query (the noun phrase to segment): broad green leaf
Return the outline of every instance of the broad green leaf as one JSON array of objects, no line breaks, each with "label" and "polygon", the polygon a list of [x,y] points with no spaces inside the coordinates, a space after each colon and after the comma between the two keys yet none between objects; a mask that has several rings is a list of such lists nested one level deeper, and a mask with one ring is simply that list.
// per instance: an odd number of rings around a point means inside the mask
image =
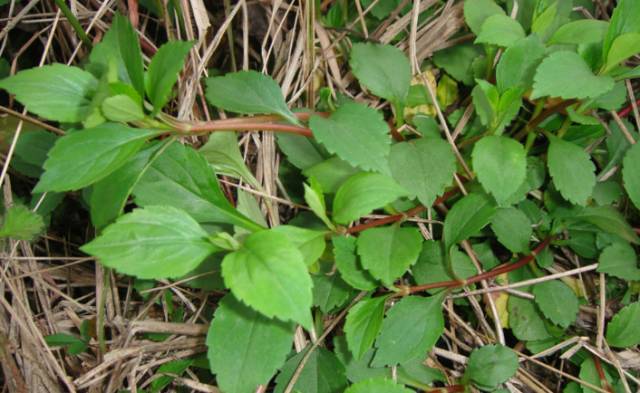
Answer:
[{"label": "broad green leaf", "polygon": [[352,72],[359,81],[363,85],[374,94],[388,100],[398,107],[403,105],[408,93],[411,77],[411,69],[408,58],[401,50],[389,45],[383,45],[368,43],[355,43],[352,49],[349,62]]},{"label": "broad green leaf", "polygon": [[611,70],[630,57],[635,55],[640,52],[640,33],[626,33],[617,37],[613,42],[607,56],[605,68],[605,72]]},{"label": "broad green leaf", "polygon": [[470,237],[475,235],[490,222],[496,210],[496,208],[492,201],[485,195],[481,194],[471,193],[455,203],[445,218],[443,234],[444,237],[446,250],[450,250],[451,246]]},{"label": "broad green leaf", "polygon": [[428,240],[423,243],[423,248],[417,262],[412,268],[413,277],[417,284],[427,284],[458,279],[465,279],[472,276],[477,273],[477,270],[469,257],[455,247],[452,247],[449,252],[449,257],[447,258],[441,242],[433,240]]},{"label": "broad green leaf", "polygon": [[437,197],[443,193],[445,189],[451,182],[456,169],[456,160],[450,145],[444,140],[437,138],[420,138],[415,141],[397,143],[392,146],[389,161],[392,175],[394,179],[414,196],[425,206],[431,206]]},{"label": "broad green leaf", "polygon": [[207,83],[206,98],[211,104],[232,112],[247,114],[277,114],[292,123],[298,124],[298,120],[288,107],[283,96],[280,88],[276,82],[268,76],[255,71],[242,71],[240,72],[230,73],[224,76],[208,78]]},{"label": "broad green leaf", "polygon": [[610,21],[609,26],[603,45],[603,57],[606,58],[615,39],[624,34],[629,33],[636,33],[640,32],[640,3],[634,0],[619,0],[617,5],[615,8]]},{"label": "broad green leaf", "polygon": [[[376,2],[376,4],[371,9],[370,13],[374,16],[379,19],[384,19],[401,4],[401,0],[381,0]],[[375,0],[361,0],[362,8],[367,9]]]},{"label": "broad green leaf", "polygon": [[377,287],[378,284],[368,271],[363,268],[356,254],[356,243],[357,241],[355,237],[335,236],[332,238],[333,250],[336,266],[341,276],[348,284],[357,289],[364,290],[371,290]]},{"label": "broad green leaf", "polygon": [[107,98],[102,102],[101,107],[102,113],[107,120],[118,122],[131,122],[141,120],[145,117],[144,113],[140,104],[136,102],[126,94],[119,94]]},{"label": "broad green leaf", "polygon": [[566,328],[575,322],[579,311],[579,301],[572,289],[560,280],[553,280],[540,283],[534,286],[532,291],[535,297],[535,301],[543,314],[550,320],[561,327]]},{"label": "broad green leaf", "polygon": [[483,125],[488,126],[492,126],[496,117],[500,98],[500,95],[496,87],[488,82],[483,80],[476,80],[477,84],[472,91],[472,98],[475,109]]},{"label": "broad green leaf", "polygon": [[353,292],[352,288],[345,282],[337,272],[329,273],[321,272],[318,274],[312,275],[313,285],[313,305],[319,307],[321,311],[327,314],[334,310],[336,308],[344,305],[349,299]]},{"label": "broad green leaf", "polygon": [[494,15],[505,15],[505,11],[500,7],[496,3],[494,0],[465,0],[464,5],[464,17],[467,24],[473,33],[477,35],[481,33],[483,25],[487,18]]},{"label": "broad green leaf", "polygon": [[413,391],[404,387],[394,382],[393,380],[385,378],[375,378],[362,381],[350,386],[344,393],[412,393]]},{"label": "broad green leaf", "polygon": [[531,35],[518,41],[508,48],[503,53],[496,68],[496,80],[499,91],[504,93],[508,88],[520,87],[527,90],[531,87],[536,68],[545,54],[545,48],[540,39],[537,35]]},{"label": "broad green leaf", "polygon": [[381,331],[376,343],[377,351],[371,366],[380,366],[385,365],[394,366],[418,357],[423,358],[436,342],[444,330],[444,318],[442,312],[443,295],[429,297],[411,296],[403,298],[389,310],[383,322]]},{"label": "broad green leaf", "polygon": [[139,152],[118,169],[96,183],[92,187],[89,202],[90,207],[91,221],[96,228],[101,228],[114,221],[122,212],[129,197],[135,185],[161,150],[167,147],[167,143],[154,143]]},{"label": "broad green leaf", "polygon": [[320,149],[317,143],[311,138],[307,138],[296,135],[281,133],[277,133],[277,142],[280,149],[286,156],[289,162],[301,170],[305,170],[319,164],[325,160],[324,154]]},{"label": "broad green leaf", "polygon": [[397,367],[397,377],[399,383],[428,391],[432,387],[434,382],[439,381],[445,383],[447,383],[443,373],[438,369],[429,367],[424,364],[424,360],[420,358],[415,358],[402,364]]},{"label": "broad green leaf", "polygon": [[553,183],[563,197],[572,203],[584,206],[591,195],[596,182],[595,171],[595,167],[588,154],[580,147],[570,142],[565,141],[559,138],[553,137],[550,142],[548,153],[548,167]]},{"label": "broad green leaf", "polygon": [[[47,157],[49,151],[55,143],[58,138],[56,135],[50,132],[36,129],[27,131],[27,124],[24,123],[22,132],[15,146],[14,154],[10,163],[11,167],[24,175],[35,178],[39,178],[43,171],[42,167]],[[17,126],[17,120],[15,124],[7,125],[7,129],[16,129],[12,127]],[[7,116],[4,120],[8,120],[11,118]],[[5,127],[0,126],[0,130]],[[0,124],[3,120],[4,119],[0,119]]]},{"label": "broad green leaf", "polygon": [[[314,350],[307,360],[293,388],[292,392],[317,393],[342,393],[347,386],[348,382],[345,373],[345,368],[335,354],[324,348],[321,347]],[[299,365],[308,350],[308,348],[290,358],[283,367],[276,380],[276,386],[273,393],[282,393],[288,385],[296,369]]]},{"label": "broad green leaf", "polygon": [[606,339],[611,346],[624,348],[634,346],[640,344],[640,335],[638,335],[637,328],[640,324],[640,302],[635,302],[625,307],[617,313],[607,325]]},{"label": "broad green leaf", "polygon": [[312,283],[305,264],[303,255],[284,234],[266,230],[253,233],[247,237],[239,250],[229,254],[224,259],[222,265],[222,275],[226,284],[235,296],[246,304],[270,318],[274,316],[282,320],[291,320],[299,323],[308,329],[312,324],[310,310],[312,303]]},{"label": "broad green leaf", "polygon": [[624,157],[622,173],[624,185],[624,187],[631,200],[638,210],[640,207],[640,144],[637,143],[628,150]]},{"label": "broad green leaf", "polygon": [[573,221],[585,221],[608,233],[614,234],[631,243],[640,244],[640,240],[634,230],[625,219],[620,212],[610,206],[589,206],[573,212],[570,218]]},{"label": "broad green leaf", "polygon": [[315,115],[310,118],[309,124],[316,140],[323,144],[329,152],[333,153],[349,163],[365,170],[370,170],[388,174],[389,170],[387,160],[389,154],[391,141],[388,126],[379,112],[363,105],[350,101],[342,105],[328,118]]},{"label": "broad green leaf", "polygon": [[280,225],[271,229],[271,232],[276,232],[284,237],[302,253],[306,265],[309,266],[316,262],[322,255],[325,249],[326,243],[324,237],[326,232],[297,227],[292,225]]},{"label": "broad green leaf", "polygon": [[523,146],[513,139],[501,136],[487,136],[478,141],[475,146],[472,154],[473,166],[478,176],[480,182],[486,190],[494,196],[499,205],[504,205],[509,198],[517,191],[521,184],[525,181],[527,164],[526,159],[526,153]]},{"label": "broad green leaf", "polygon": [[551,35],[553,34],[558,27],[567,23],[573,8],[573,0],[543,0],[536,5],[536,9],[532,19],[531,32],[536,34],[545,40]]},{"label": "broad green leaf", "polygon": [[183,211],[170,206],[153,206],[139,209],[121,217],[113,224],[104,229],[101,235],[89,243],[81,247],[82,251],[98,258],[102,264],[119,272],[142,278],[156,279],[181,277],[195,268],[208,256],[217,251],[216,247],[208,241],[208,235],[195,220]]},{"label": "broad green leaf", "polygon": [[239,302],[231,295],[227,295],[220,301],[207,335],[208,356],[211,370],[216,376],[217,385],[226,393],[253,393],[258,385],[267,384],[276,372],[285,362],[287,354],[290,352],[293,339],[293,324],[269,319]]},{"label": "broad green leaf", "polygon": [[503,14],[496,14],[488,17],[482,24],[480,32],[477,37],[475,42],[478,43],[490,44],[505,47],[511,46],[520,39],[525,38],[525,32],[522,26],[515,20]]},{"label": "broad green leaf", "polygon": [[594,75],[588,65],[577,53],[568,51],[557,51],[545,58],[537,69],[534,79],[533,90],[530,98],[535,99],[546,96],[553,97],[559,97],[565,99],[576,99],[595,98],[613,89],[614,85],[614,81],[612,77]]},{"label": "broad green leaf", "polygon": [[437,67],[442,68],[450,75],[457,80],[469,86],[474,83],[472,65],[474,60],[481,56],[481,46],[472,44],[467,42],[452,46],[435,52],[433,56],[433,60]]},{"label": "broad green leaf", "polygon": [[548,44],[576,44],[576,45],[602,42],[603,39],[609,26],[609,23],[605,21],[593,19],[581,19],[579,20],[572,21],[559,27],[550,39]]},{"label": "broad green leaf", "polygon": [[[579,378],[597,387],[605,388],[603,381],[598,370],[595,365],[594,361],[592,357],[593,355],[589,354],[586,360],[584,360],[580,366]],[[606,367],[602,367],[602,371],[604,372],[604,378],[607,382],[610,387],[613,383],[613,379]],[[585,386],[581,386],[582,388],[581,393],[598,393],[594,390]]]},{"label": "broad green leaf", "polygon": [[310,182],[311,185],[303,184],[304,188],[304,197],[305,201],[309,207],[316,216],[321,219],[326,226],[331,229],[335,229],[333,224],[328,217],[326,213],[326,206],[324,196],[320,184],[318,183],[312,178]]},{"label": "broad green leaf", "polygon": [[373,173],[360,173],[348,179],[338,190],[333,202],[333,217],[334,221],[341,224],[345,224],[358,219],[363,216],[394,201],[399,198],[408,194],[405,190],[389,177],[381,174]]},{"label": "broad green leaf", "polygon": [[54,64],[22,71],[13,76],[0,80],[0,88],[6,90],[10,93],[31,112],[49,120],[72,123],[80,122],[88,116],[91,105],[91,97],[97,88],[99,82],[88,72],[84,71],[79,68],[60,64]]},{"label": "broad green leaf", "polygon": [[545,321],[532,300],[525,299],[515,296],[509,296],[508,302],[509,324],[515,337],[522,341],[541,340],[551,337],[545,326]]},{"label": "broad green leaf", "polygon": [[[230,132],[215,132],[210,135],[208,141],[203,146],[198,149],[199,153],[209,162],[217,173],[244,180],[254,188],[260,189],[260,185],[246,165],[243,157],[238,146],[238,139],[236,133]],[[307,138],[298,138],[302,140]]]},{"label": "broad green leaf", "polygon": [[142,55],[138,36],[134,28],[126,17],[118,14],[114,19],[111,29],[114,31],[118,49],[126,70],[129,80],[141,97],[144,96],[144,73]]},{"label": "broad green leaf", "polygon": [[366,229],[359,235],[357,242],[357,252],[361,259],[362,266],[370,272],[372,276],[381,280],[386,286],[392,286],[394,281],[401,276],[416,262],[421,250],[423,237],[417,228],[393,225],[384,227]]},{"label": "broad green leaf", "polygon": [[10,207],[5,211],[1,226],[0,227],[0,238],[13,238],[19,240],[31,240],[41,232],[45,226],[42,216],[37,213],[32,211],[23,205],[17,204]]},{"label": "broad green leaf", "polygon": [[263,228],[240,213],[231,205],[222,192],[218,183],[215,172],[202,156],[192,148],[175,142],[165,150],[151,165],[137,183],[133,191],[136,203],[141,206],[158,205],[169,205],[177,207],[187,212],[199,222],[220,223],[228,223],[240,226],[250,230],[257,230]]},{"label": "broad green leaf", "polygon": [[507,381],[514,376],[519,366],[517,355],[509,348],[503,345],[497,344],[495,345],[487,345],[474,350],[469,357],[467,368],[465,372],[465,378],[468,378],[484,390],[493,390],[501,384]]},{"label": "broad green leaf", "polygon": [[634,249],[628,244],[624,242],[615,242],[604,249],[600,255],[598,262],[599,262],[597,271],[603,273],[629,281],[640,281],[640,268],[638,268],[637,257]]},{"label": "broad green leaf", "polygon": [[372,378],[381,377],[391,377],[391,369],[387,367],[372,367],[371,363],[374,356],[374,348],[369,349],[360,359],[355,359],[349,350],[345,336],[336,336],[333,341],[335,354],[345,366],[347,378],[353,383],[355,383]]},{"label": "broad green leaf", "polygon": [[371,348],[381,328],[384,314],[385,296],[371,298],[362,300],[350,309],[347,315],[344,329],[346,336],[348,347],[354,358],[358,360]]},{"label": "broad green leaf", "polygon": [[161,46],[151,60],[148,68],[147,77],[145,83],[147,95],[152,104],[156,112],[161,110],[169,100],[173,86],[177,81],[179,73],[191,48],[193,47],[193,42],[177,41],[170,41]]},{"label": "broad green leaf", "polygon": [[330,158],[308,168],[303,171],[303,174],[309,178],[313,178],[320,185],[324,192],[331,194],[334,194],[343,183],[352,176],[362,171],[360,171],[345,161],[336,156]]},{"label": "broad green leaf", "polygon": [[518,209],[511,207],[509,208],[502,208],[497,210],[491,221],[491,227],[498,239],[498,241],[514,253],[523,253],[529,251],[529,242],[533,232],[530,220],[525,213]]},{"label": "broad green leaf", "polygon": [[158,134],[159,131],[129,128],[123,125],[112,123],[105,123],[95,128],[78,131],[68,134],[58,139],[53,148],[49,151],[48,158],[44,164],[45,171],[33,192],[76,190],[87,186],[105,177],[119,168],[142,147],[147,139]]}]

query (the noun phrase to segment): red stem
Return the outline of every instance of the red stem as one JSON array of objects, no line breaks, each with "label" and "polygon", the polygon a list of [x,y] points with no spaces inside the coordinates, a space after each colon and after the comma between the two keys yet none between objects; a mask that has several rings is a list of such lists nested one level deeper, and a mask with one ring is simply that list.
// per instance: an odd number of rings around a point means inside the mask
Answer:
[{"label": "red stem", "polygon": [[[632,112],[634,104],[632,103],[631,102],[628,106],[618,112],[618,115],[622,118],[626,117]],[[640,99],[637,99],[635,103],[636,105],[640,105]]]}]

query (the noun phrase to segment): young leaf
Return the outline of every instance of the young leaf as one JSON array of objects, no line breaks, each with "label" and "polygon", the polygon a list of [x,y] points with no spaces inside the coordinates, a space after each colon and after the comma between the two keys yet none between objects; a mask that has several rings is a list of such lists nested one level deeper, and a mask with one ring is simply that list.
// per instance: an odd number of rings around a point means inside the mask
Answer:
[{"label": "young leaf", "polygon": [[23,205],[16,204],[8,208],[5,212],[0,230],[0,238],[13,238],[19,240],[31,240],[41,232],[44,228],[44,222],[42,216],[32,211]]},{"label": "young leaf", "polygon": [[521,340],[527,341],[536,340],[542,340],[551,337],[545,326],[545,322],[533,301],[515,296],[509,296],[508,302],[509,324],[515,337]]},{"label": "young leaf", "polygon": [[635,33],[640,32],[640,3],[634,0],[619,0],[617,5],[615,8],[610,21],[609,26],[603,45],[603,58],[606,58],[615,39],[626,33]]},{"label": "young leaf", "polygon": [[622,176],[623,178],[624,187],[631,200],[638,210],[640,207],[640,144],[636,143],[626,153],[623,162]]},{"label": "young leaf", "polygon": [[517,355],[509,348],[499,344],[494,345],[487,345],[474,350],[469,357],[467,368],[465,372],[465,378],[469,378],[483,390],[493,390],[499,385],[509,380],[517,372],[519,365]]},{"label": "young leaf", "polygon": [[467,24],[473,33],[477,35],[481,33],[483,25],[487,18],[493,15],[505,15],[505,11],[496,4],[494,0],[465,0],[464,5],[464,17]]},{"label": "young leaf", "polygon": [[145,115],[140,104],[136,102],[126,94],[119,94],[107,98],[103,101],[101,107],[102,113],[107,120],[118,122],[131,122],[143,119]]},{"label": "young leaf", "polygon": [[18,101],[27,107],[29,111],[50,120],[72,123],[80,122],[88,116],[91,105],[91,96],[97,88],[98,82],[89,72],[84,71],[79,68],[60,64],[54,64],[22,71],[13,76],[0,80],[0,88],[5,90],[14,95]]},{"label": "young leaf", "polygon": [[334,236],[332,239],[333,251],[335,258],[336,266],[342,278],[354,288],[362,290],[371,290],[377,287],[378,284],[371,274],[362,267],[356,255],[356,237]]},{"label": "young leaf", "polygon": [[291,320],[299,323],[306,328],[310,328],[312,324],[311,315],[309,310],[312,304],[312,283],[306,267],[302,253],[281,233],[266,230],[253,233],[248,236],[240,249],[227,255],[222,262],[222,275],[226,284],[235,296],[246,304],[270,318],[274,316],[282,320]]},{"label": "young leaf", "polygon": [[123,62],[129,80],[140,96],[143,97],[145,92],[144,85],[144,72],[142,54],[138,36],[134,28],[126,17],[118,14],[114,19],[111,29],[114,31],[116,44],[121,58]]},{"label": "young leaf", "polygon": [[447,252],[451,246],[476,234],[488,224],[496,211],[496,207],[486,195],[471,193],[460,200],[454,205],[448,213],[445,219],[443,234]]},{"label": "young leaf", "polygon": [[606,93],[614,88],[614,81],[612,77],[594,75],[586,62],[577,53],[568,51],[558,51],[553,53],[544,59],[538,68],[534,78],[533,91],[530,98],[535,99],[546,96],[567,99],[575,98],[577,99],[594,98]]},{"label": "young leaf", "polygon": [[436,342],[444,330],[444,318],[442,312],[443,295],[428,297],[411,296],[403,298],[388,311],[383,323],[381,332],[376,342],[377,352],[372,363],[374,367],[383,365],[394,366],[418,357],[423,358]]},{"label": "young leaf", "polygon": [[598,260],[599,264],[598,265],[597,271],[603,273],[629,281],[640,281],[640,270],[638,267],[636,254],[634,250],[629,244],[622,242],[616,242],[604,249],[601,254]]},{"label": "young leaf", "polygon": [[617,37],[613,42],[607,56],[604,72],[610,71],[611,70],[630,57],[640,52],[640,33],[626,33]]},{"label": "young leaf", "polygon": [[[324,348],[316,348],[307,360],[293,388],[293,392],[318,393],[336,393],[343,392],[348,383],[345,373],[345,368],[335,354]],[[280,393],[284,392],[296,370],[306,353],[306,351],[302,351],[289,359],[283,367],[280,373],[276,379],[276,386],[273,393]]]},{"label": "young leaf", "polygon": [[274,374],[285,362],[286,356],[290,352],[293,339],[293,324],[267,318],[239,302],[231,295],[227,295],[220,301],[207,335],[208,356],[211,370],[216,376],[217,383],[221,390],[230,393],[253,393],[258,385],[267,384]]},{"label": "young leaf", "polygon": [[559,138],[553,137],[548,150],[548,162],[549,172],[555,186],[564,198],[572,203],[584,206],[591,195],[596,182],[595,171],[595,167],[591,160],[589,155],[580,147],[570,142],[565,141]]},{"label": "young leaf", "polygon": [[394,201],[399,198],[408,194],[405,190],[389,177],[381,174],[373,173],[360,173],[348,179],[338,190],[333,202],[333,218],[335,222],[342,224],[346,224],[359,218],[369,213],[373,210],[384,206]]},{"label": "young leaf", "polygon": [[181,277],[197,267],[209,255],[217,251],[216,247],[207,240],[208,235],[193,218],[181,210],[167,206],[153,206],[142,209],[138,209],[121,217],[113,224],[107,227],[99,237],[81,247],[82,251],[98,258],[102,264],[123,273],[135,276],[139,278],[157,279]]},{"label": "young leaf", "polygon": [[147,94],[156,112],[160,111],[166,104],[170,97],[171,91],[178,78],[178,75],[190,50],[193,46],[193,42],[177,41],[171,41],[161,46],[156,53],[149,64],[145,86]]},{"label": "young leaf", "polygon": [[529,242],[532,235],[532,231],[531,222],[524,212],[513,207],[498,209],[491,221],[491,227],[501,244],[502,244],[514,253],[521,253],[529,251]]},{"label": "young leaf", "polygon": [[535,297],[535,302],[546,317],[556,324],[564,328],[568,327],[576,320],[579,310],[579,301],[572,289],[561,281],[556,280],[539,283],[533,287],[533,293]]},{"label": "young leaf", "polygon": [[349,163],[365,170],[377,171],[385,174],[389,173],[387,159],[390,149],[391,140],[388,134],[389,130],[381,114],[377,111],[364,105],[349,101],[340,106],[329,118],[314,115],[310,119],[309,124],[316,140],[323,144],[327,149]]},{"label": "young leaf", "polygon": [[606,338],[609,345],[616,347],[624,348],[634,346],[640,344],[640,335],[637,334],[637,327],[640,326],[640,302],[635,302],[625,307],[614,316],[607,326]]},{"label": "young leaf", "polygon": [[325,249],[326,244],[324,237],[326,232],[302,228],[291,225],[280,225],[271,229],[271,231],[282,235],[303,254],[305,265],[309,266],[316,262],[322,255]]},{"label": "young leaf", "polygon": [[496,80],[499,91],[504,92],[510,88],[520,87],[527,90],[531,87],[536,68],[545,54],[545,47],[537,35],[531,35],[518,41],[504,51],[496,68]]},{"label": "young leaf", "polygon": [[385,378],[375,378],[362,381],[350,386],[344,393],[412,393],[413,391],[395,383],[393,380]]},{"label": "young leaf", "polygon": [[364,354],[371,348],[381,328],[384,314],[384,306],[386,298],[384,295],[380,297],[372,298],[362,300],[350,309],[347,315],[344,329],[349,349],[353,356],[356,360],[361,359]]},{"label": "young leaf", "polygon": [[375,278],[380,279],[386,286],[392,286],[394,281],[405,273],[411,265],[415,263],[420,253],[423,239],[417,228],[392,226],[367,229],[360,234],[357,241],[357,250],[364,268],[368,270]]},{"label": "young leaf", "polygon": [[487,18],[483,23],[479,34],[475,42],[478,43],[490,44],[505,47],[511,46],[520,39],[524,38],[526,34],[521,25],[515,20],[503,14],[495,14]]},{"label": "young leaf", "polygon": [[497,136],[487,136],[478,141],[475,146],[472,154],[473,166],[483,187],[494,196],[499,205],[504,205],[507,200],[517,191],[521,184],[525,181],[527,164],[526,159],[526,153],[523,146],[513,139],[507,137]]},{"label": "young leaf", "polygon": [[53,148],[49,151],[48,158],[44,165],[45,172],[33,192],[60,191],[76,190],[87,186],[105,177],[119,168],[144,145],[145,140],[160,133],[159,131],[129,128],[123,125],[112,123],[106,123],[97,127],[70,133],[58,139]]},{"label": "young leaf", "polygon": [[207,84],[206,98],[211,104],[232,112],[247,114],[277,114],[292,123],[298,124],[298,120],[288,107],[277,83],[270,77],[255,71],[242,71],[240,72],[230,73],[224,76],[208,78]]},{"label": "young leaf", "polygon": [[583,44],[598,43],[602,41],[610,24],[602,20],[590,19],[581,19],[570,22],[559,27],[550,39],[548,44],[574,44],[578,45]]},{"label": "young leaf", "polygon": [[[219,174],[225,175],[244,180],[254,188],[260,189],[260,185],[246,165],[243,157],[238,146],[238,138],[235,132],[217,132],[210,135],[208,140],[203,146],[198,149],[199,152],[215,170]],[[294,137],[301,140],[307,140],[305,138]]]},{"label": "young leaf", "polygon": [[390,101],[396,106],[396,109],[404,104],[409,88],[411,76],[411,68],[408,59],[401,50],[389,45],[382,45],[367,43],[358,43],[353,45],[349,62],[352,72],[361,83],[374,94]]},{"label": "young leaf", "polygon": [[222,193],[215,174],[212,168],[198,152],[192,148],[175,142],[167,148],[151,165],[137,183],[133,191],[136,203],[141,206],[158,205],[170,205],[184,210],[199,222],[222,223],[228,223],[240,226],[250,230],[258,230],[263,228],[243,215],[234,208]]},{"label": "young leaf", "polygon": [[431,206],[437,197],[443,193],[446,186],[450,184],[456,169],[456,160],[450,145],[444,140],[437,138],[421,138],[413,142],[403,142],[395,144],[391,147],[389,162],[393,178],[403,187],[410,192],[425,206]]},{"label": "young leaf", "polygon": [[309,207],[317,217],[321,219],[326,226],[331,229],[334,229],[334,225],[326,215],[326,206],[324,196],[320,184],[318,183],[312,178],[310,183],[312,185],[303,184],[304,188],[304,197],[305,201]]}]

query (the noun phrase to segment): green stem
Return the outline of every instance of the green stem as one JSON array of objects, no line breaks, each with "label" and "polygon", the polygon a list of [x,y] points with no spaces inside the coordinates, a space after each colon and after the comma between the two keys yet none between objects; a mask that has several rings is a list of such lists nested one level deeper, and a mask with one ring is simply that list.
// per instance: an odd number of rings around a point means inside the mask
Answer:
[{"label": "green stem", "polygon": [[55,2],[58,7],[70,24],[85,46],[92,50],[93,47],[92,42],[82,27],[79,21],[71,11],[64,1],[65,0],[55,0]]}]

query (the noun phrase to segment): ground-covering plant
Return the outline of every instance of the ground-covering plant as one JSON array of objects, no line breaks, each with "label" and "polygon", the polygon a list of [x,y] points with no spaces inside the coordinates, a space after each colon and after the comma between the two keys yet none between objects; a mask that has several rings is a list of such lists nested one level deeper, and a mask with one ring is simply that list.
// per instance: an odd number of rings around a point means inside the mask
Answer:
[{"label": "ground-covering plant", "polygon": [[[616,112],[626,105],[628,80],[640,76],[640,69],[625,66],[625,60],[640,53],[640,2],[619,0],[610,21],[591,19],[573,11],[572,1],[544,0],[498,4],[492,0],[466,0],[463,14],[474,40],[437,52],[430,63],[415,64],[397,47],[356,40],[346,53],[352,76],[379,105],[322,91],[318,110],[289,108],[276,81],[257,71],[231,72],[203,80],[209,106],[239,116],[191,124],[177,119],[166,109],[192,43],[175,40],[162,44],[145,69],[137,33],[125,17],[117,16],[110,30],[92,50],[83,67],[53,64],[18,72],[0,82],[32,114],[59,124],[65,135],[40,134],[34,142],[51,146],[42,165],[27,163],[38,178],[33,194],[82,191],[97,237],[80,248],[108,268],[138,280],[186,280],[194,275],[224,296],[217,302],[206,340],[210,369],[221,392],[243,393],[272,382],[275,392],[408,392],[445,386],[439,391],[503,391],[524,361],[586,331],[577,321],[581,306],[590,302],[575,275],[595,269],[610,285],[606,292],[621,294],[623,307],[610,319],[600,337],[587,337],[584,346],[627,348],[640,344],[639,270],[635,248],[640,241],[632,224],[640,207],[640,151],[636,129]],[[275,131],[283,158],[282,183],[300,210],[281,225],[267,225],[254,198],[246,193],[230,194],[219,182],[219,173],[260,190],[261,186],[242,159],[234,132]],[[626,371],[582,348],[569,357],[580,373],[562,388],[569,392],[637,390],[637,371]],[[451,323],[479,325],[476,347],[453,342],[468,350],[463,371],[452,380],[426,359],[438,342],[447,342]],[[7,210],[0,236],[31,239],[42,230],[43,218],[21,205]],[[74,346],[72,354],[86,350],[90,336],[83,332],[82,339],[60,335],[49,338],[50,344]],[[198,149],[181,141],[185,138],[211,134],[209,141]],[[470,94],[458,110],[445,111],[464,89]],[[310,338],[306,347],[292,353],[294,335]],[[456,309],[465,318],[447,323],[443,309]],[[573,255],[598,263],[569,268]],[[340,1],[325,16],[340,21]],[[487,284],[493,281],[519,291],[508,293]],[[181,363],[166,372],[182,373],[191,363]],[[437,83],[431,66],[443,72]]]}]

